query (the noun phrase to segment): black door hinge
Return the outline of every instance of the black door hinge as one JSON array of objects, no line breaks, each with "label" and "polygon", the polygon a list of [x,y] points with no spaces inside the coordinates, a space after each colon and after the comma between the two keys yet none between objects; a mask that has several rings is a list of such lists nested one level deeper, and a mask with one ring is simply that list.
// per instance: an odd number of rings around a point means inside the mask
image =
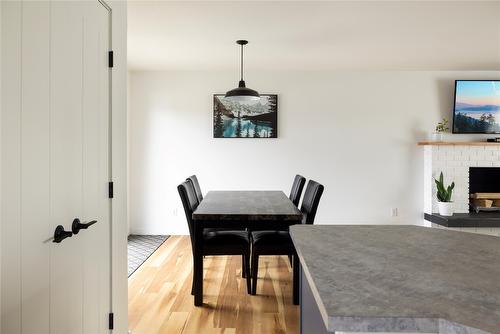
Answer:
[{"label": "black door hinge", "polygon": [[109,51],[108,54],[108,66],[109,68],[113,68],[114,57],[113,56],[113,51]]},{"label": "black door hinge", "polygon": [[108,185],[108,196],[109,198],[113,198],[114,193],[113,190],[113,182],[109,182]]},{"label": "black door hinge", "polygon": [[113,313],[109,313],[108,322],[108,329],[113,330],[114,328],[114,315]]}]

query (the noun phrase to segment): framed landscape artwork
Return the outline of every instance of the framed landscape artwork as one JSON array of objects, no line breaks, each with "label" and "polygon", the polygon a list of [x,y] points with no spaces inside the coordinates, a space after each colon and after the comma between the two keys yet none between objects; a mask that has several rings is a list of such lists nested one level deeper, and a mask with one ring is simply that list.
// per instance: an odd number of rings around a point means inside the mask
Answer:
[{"label": "framed landscape artwork", "polygon": [[224,97],[224,94],[214,94],[213,101],[213,134],[214,138],[277,138],[278,125],[277,122],[278,100],[277,95],[267,94],[261,94],[261,98],[257,101],[241,102],[233,101]]}]

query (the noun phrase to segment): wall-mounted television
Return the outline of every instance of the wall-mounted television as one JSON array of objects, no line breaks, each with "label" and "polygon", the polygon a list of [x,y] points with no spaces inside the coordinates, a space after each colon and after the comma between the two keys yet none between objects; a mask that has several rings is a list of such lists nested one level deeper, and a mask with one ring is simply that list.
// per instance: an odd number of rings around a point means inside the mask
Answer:
[{"label": "wall-mounted television", "polygon": [[500,133],[500,80],[456,80],[455,85],[455,100],[453,114],[453,133],[458,133],[462,134],[471,133],[483,133],[487,134]]}]

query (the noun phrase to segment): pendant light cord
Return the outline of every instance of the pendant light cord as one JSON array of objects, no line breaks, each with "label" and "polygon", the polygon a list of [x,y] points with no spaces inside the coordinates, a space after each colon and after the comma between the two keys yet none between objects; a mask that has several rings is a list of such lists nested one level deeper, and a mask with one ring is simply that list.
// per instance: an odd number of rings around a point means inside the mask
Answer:
[{"label": "pendant light cord", "polygon": [[240,80],[243,81],[243,45],[241,45],[241,63],[240,67],[241,66],[240,70],[241,78]]}]

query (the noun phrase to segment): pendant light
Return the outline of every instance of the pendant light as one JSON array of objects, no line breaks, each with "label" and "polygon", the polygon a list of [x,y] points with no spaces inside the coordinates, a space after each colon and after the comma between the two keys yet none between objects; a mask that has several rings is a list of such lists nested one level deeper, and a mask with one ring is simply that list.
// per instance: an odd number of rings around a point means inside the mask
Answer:
[{"label": "pendant light", "polygon": [[248,44],[248,41],[244,40],[239,40],[235,42],[241,46],[241,62],[240,73],[241,75],[238,87],[227,92],[225,97],[235,101],[241,102],[245,102],[256,101],[260,99],[260,94],[256,91],[246,87],[245,82],[243,79],[243,49],[244,45]]}]

